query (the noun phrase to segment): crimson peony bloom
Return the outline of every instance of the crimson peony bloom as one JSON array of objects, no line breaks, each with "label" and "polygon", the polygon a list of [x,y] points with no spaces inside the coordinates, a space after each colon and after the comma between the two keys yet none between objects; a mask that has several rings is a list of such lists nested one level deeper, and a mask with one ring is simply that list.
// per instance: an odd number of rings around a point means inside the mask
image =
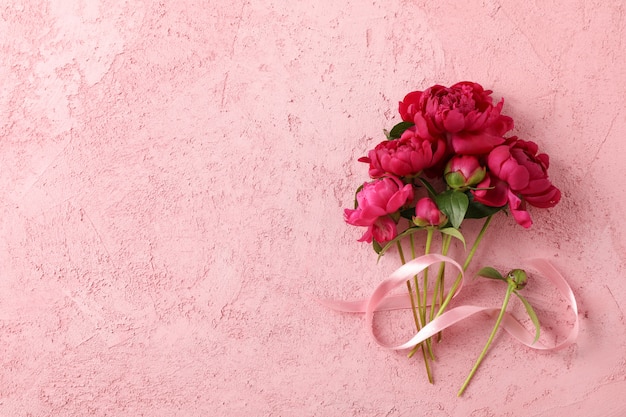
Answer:
[{"label": "crimson peony bloom", "polygon": [[455,153],[469,155],[478,155],[487,153],[496,146],[504,143],[503,135],[513,128],[513,121],[510,117],[502,115],[503,99],[496,106],[492,104],[491,90],[484,90],[480,84],[469,82],[460,82],[448,88],[438,85],[429,88],[423,92],[413,92],[408,94],[398,107],[403,120],[412,118],[420,134],[424,134],[422,129],[426,128],[433,135],[446,134]]},{"label": "crimson peony bloom", "polygon": [[508,192],[509,188],[507,183],[503,181],[491,174],[488,174],[483,181],[476,185],[477,190],[471,190],[475,201],[491,207],[502,207],[506,205],[508,201]]},{"label": "crimson peony bloom", "polygon": [[494,189],[474,191],[475,200],[489,206],[500,207],[508,202],[510,210],[518,224],[528,228],[532,225],[532,221],[525,208],[525,203],[542,208],[554,207],[560,200],[561,196],[560,190],[553,185],[548,178],[547,170],[549,166],[549,159],[547,154],[538,154],[538,147],[534,142],[521,140],[516,137],[507,139],[505,144],[494,148],[487,157],[487,162],[491,175],[477,186],[477,188],[495,187]]},{"label": "crimson peony bloom", "polygon": [[542,208],[554,207],[560,201],[561,193],[548,179],[549,158],[547,154],[537,154],[539,148],[534,142],[521,140],[513,137],[508,139],[506,144],[496,148],[488,155],[487,162],[490,170],[499,178],[507,182],[512,191],[522,196],[525,201],[534,206]]},{"label": "crimson peony bloom", "polygon": [[413,123],[415,114],[421,111],[420,108],[420,103],[423,93],[420,91],[414,91],[406,95],[403,101],[399,102],[399,112],[401,117],[403,121]]},{"label": "crimson peony bloom", "polygon": [[386,217],[381,217],[376,220],[373,225],[369,226],[364,235],[357,241],[361,242],[365,241],[366,242],[371,243],[373,239],[382,244],[388,242],[397,236],[397,230],[396,223],[388,216],[384,216]]},{"label": "crimson peony bloom", "polygon": [[385,177],[372,182],[365,183],[356,196],[357,202],[357,209],[344,209],[345,220],[348,224],[369,227],[359,241],[371,242],[373,238],[382,243],[389,241],[397,235],[396,225],[388,215],[395,213],[403,206],[412,200],[414,195],[413,188],[410,184],[405,185],[397,177]]},{"label": "crimson peony bloom", "polygon": [[441,137],[433,137],[428,134],[425,136],[419,136],[415,127],[411,127],[404,132],[399,139],[381,142],[374,149],[369,151],[367,157],[361,157],[358,161],[370,164],[369,175],[373,178],[378,178],[388,175],[392,175],[400,177],[409,177],[419,175],[422,171],[431,167],[438,163],[446,153],[445,140]]}]

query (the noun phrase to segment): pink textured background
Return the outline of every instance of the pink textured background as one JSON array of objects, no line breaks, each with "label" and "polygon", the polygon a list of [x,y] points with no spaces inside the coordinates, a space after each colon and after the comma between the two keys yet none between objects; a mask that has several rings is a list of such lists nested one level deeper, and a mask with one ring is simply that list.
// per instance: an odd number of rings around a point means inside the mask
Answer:
[{"label": "pink textured background", "polygon": [[[617,416],[626,414],[626,384],[625,183],[626,10],[622,1],[579,0],[569,2],[514,0],[371,1],[178,1],[18,1],[0,7],[1,58],[0,223],[0,416],[520,416]],[[355,160],[382,139],[382,129],[397,123],[396,105],[406,92],[436,83],[450,84],[473,79],[506,99],[505,112],[516,120],[516,134],[538,142],[552,157],[551,178],[563,190],[563,202],[552,211],[532,211],[536,226],[526,232],[501,215],[479,252],[476,264],[522,266],[524,257],[546,256],[567,276],[580,302],[581,334],[577,345],[557,353],[537,353],[514,343],[508,335],[501,335],[466,395],[459,400],[454,395],[489,333],[489,324],[478,319],[449,333],[435,365],[436,385],[427,385],[421,362],[377,347],[365,334],[361,317],[328,312],[313,302],[313,297],[363,297],[398,264],[393,256],[376,265],[374,253],[356,241],[361,231],[343,224],[342,208],[351,205],[354,190],[366,177],[366,168]],[[567,311],[556,309],[560,316],[541,315],[556,326],[569,324]]]}]

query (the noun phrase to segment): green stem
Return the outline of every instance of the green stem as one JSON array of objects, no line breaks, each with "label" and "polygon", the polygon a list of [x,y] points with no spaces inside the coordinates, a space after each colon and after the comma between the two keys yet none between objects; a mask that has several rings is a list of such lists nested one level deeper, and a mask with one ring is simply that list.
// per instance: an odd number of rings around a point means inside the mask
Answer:
[{"label": "green stem", "polygon": [[[428,290],[428,276],[429,268],[426,268],[423,272],[423,289],[422,287],[423,298],[421,304],[420,316],[422,324],[426,325],[427,296]],[[424,254],[427,255],[430,253],[432,242],[433,235],[434,231],[432,228],[427,228],[427,237],[425,245]],[[433,350],[432,349],[432,339],[428,338],[426,341],[427,348],[431,358],[433,360],[435,359]]]},{"label": "green stem", "polygon": [[[428,268],[426,268],[423,273],[423,300],[422,304],[423,306],[423,310],[421,313],[422,323],[425,323],[426,315],[427,298],[428,282]],[[430,253],[433,235],[433,229],[428,227],[424,254],[427,255]]]},{"label": "green stem", "polygon": [[[416,307],[413,297],[413,292],[410,280],[406,280],[407,288],[412,308],[413,316],[417,331],[419,332],[421,329]],[[413,349],[415,350],[419,346],[421,346],[428,380],[432,385],[433,379],[431,370],[430,365],[427,358],[425,346],[423,344],[419,344]],[[403,266],[406,262],[402,246],[399,240],[396,243],[398,250],[399,255]],[[411,236],[411,249],[414,258],[414,244],[412,234]],[[418,309],[419,307],[419,288],[417,288],[416,291],[418,303]],[[408,356],[411,357],[412,355]]]},{"label": "green stem", "polygon": [[[488,216],[485,221],[482,228],[477,236],[471,249],[462,267],[462,271],[465,272],[471,261],[491,221],[493,216]],[[438,311],[434,318],[436,318],[443,314],[448,305],[453,297],[456,291],[462,280],[463,275],[460,272],[452,287],[448,293],[445,299],[440,306]],[[416,347],[409,354],[410,358],[416,351]]]},{"label": "green stem", "polygon": [[[439,267],[439,269],[436,281],[433,295],[433,299],[431,303],[431,307],[429,316],[429,320],[432,321],[434,317],[435,313],[435,306],[438,300],[444,301],[444,291],[445,263],[442,262]],[[447,255],[452,238],[452,236],[446,234],[442,234],[442,255],[447,257]],[[442,332],[440,331],[437,335],[437,342],[440,342],[442,339]]]},{"label": "green stem", "polygon": [[435,383],[433,378],[431,369],[427,355],[426,348],[423,343],[420,343],[425,366],[429,383],[431,384]]},{"label": "green stem", "polygon": [[[465,272],[469,265],[492,219],[492,216],[488,216],[482,228],[479,233],[462,267],[463,272]],[[435,317],[439,317],[445,310],[450,302],[460,284],[463,276],[460,272],[459,274],[445,299],[442,303]]]},{"label": "green stem", "polygon": [[413,258],[414,260],[416,256],[415,245],[413,234],[412,233],[409,237],[410,242],[411,252]]},{"label": "green stem", "polygon": [[[435,306],[437,301],[437,297],[440,296],[440,299],[443,300],[444,279],[445,267],[445,263],[441,263],[439,269],[436,281],[434,290],[433,299],[431,303],[430,316],[430,320],[434,319],[435,310]],[[442,255],[446,256],[448,252],[452,237],[452,236],[446,234],[442,234]]]},{"label": "green stem", "polygon": [[[421,327],[420,326],[419,320],[416,308],[411,285],[410,280],[406,282],[412,308],[413,315],[417,331],[419,331]],[[400,259],[401,259],[403,266],[406,262],[402,246],[399,240],[396,243]]]},{"label": "green stem", "polygon": [[506,294],[499,314],[493,329],[489,337],[487,342],[477,360],[459,391],[457,396],[461,396],[467,387],[477,370],[485,356],[498,330],[507,308],[509,301],[511,295],[518,285],[512,280],[508,278],[508,286]]},{"label": "green stem", "polygon": [[[415,289],[415,296],[417,303],[417,310],[419,313],[420,320],[422,315],[421,313],[422,309],[420,293],[420,288],[419,283],[417,279],[417,275],[416,275],[412,278],[414,279]],[[414,260],[415,258],[415,246],[414,242],[413,235],[409,236],[411,248],[411,253]],[[423,326],[424,324],[423,320],[421,325]],[[418,326],[418,330],[419,332],[419,328]]]},{"label": "green stem", "polygon": [[406,262],[402,246],[399,240],[396,243],[401,262],[403,266]]},{"label": "green stem", "polygon": [[410,280],[407,280],[406,283],[412,309],[413,317],[418,332],[420,329],[419,319],[417,313],[415,303],[413,296]]}]

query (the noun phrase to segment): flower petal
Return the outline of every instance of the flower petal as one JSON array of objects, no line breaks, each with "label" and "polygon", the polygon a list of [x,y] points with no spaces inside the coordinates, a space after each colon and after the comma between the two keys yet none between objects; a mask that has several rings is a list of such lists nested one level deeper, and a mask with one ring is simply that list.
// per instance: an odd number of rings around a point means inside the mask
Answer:
[{"label": "flower petal", "polygon": [[443,120],[443,125],[446,130],[451,133],[455,133],[460,131],[465,128],[465,116],[459,110],[455,109],[451,109],[444,115]]},{"label": "flower petal", "polygon": [[452,147],[457,154],[474,155],[484,154],[489,152],[497,146],[502,144],[505,140],[501,137],[492,135],[486,132],[476,133],[477,134],[462,132],[464,133],[456,133],[452,135]]}]

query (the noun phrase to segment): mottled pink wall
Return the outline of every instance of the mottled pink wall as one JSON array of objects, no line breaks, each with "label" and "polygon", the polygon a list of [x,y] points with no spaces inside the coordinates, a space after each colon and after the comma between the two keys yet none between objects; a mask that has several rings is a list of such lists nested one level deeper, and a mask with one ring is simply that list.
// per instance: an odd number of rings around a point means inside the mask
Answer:
[{"label": "mottled pink wall", "polygon": [[[626,13],[623,1],[444,0],[440,1],[178,1],[53,0],[8,2],[0,8],[1,59],[0,72],[0,227],[0,416],[521,416],[617,416],[626,413],[626,327],[624,153],[626,74]],[[501,335],[466,395],[458,400],[455,394],[489,332],[489,323],[477,320],[449,333],[435,365],[436,385],[427,385],[421,363],[377,347],[365,332],[361,317],[328,312],[312,301],[313,297],[362,297],[399,264],[390,256],[376,265],[374,254],[356,240],[360,231],[343,224],[342,208],[350,205],[354,190],[366,177],[366,168],[355,160],[382,138],[382,129],[397,123],[396,105],[406,92],[436,83],[450,84],[465,79],[479,82],[506,99],[505,111],[516,120],[516,134],[538,142],[552,156],[551,178],[563,191],[562,204],[547,212],[533,211],[535,226],[528,232],[501,215],[478,254],[477,262],[515,266],[528,256],[546,256],[567,276],[580,302],[581,333],[577,345],[557,353],[536,353]],[[566,313],[551,322],[566,325]]]}]

